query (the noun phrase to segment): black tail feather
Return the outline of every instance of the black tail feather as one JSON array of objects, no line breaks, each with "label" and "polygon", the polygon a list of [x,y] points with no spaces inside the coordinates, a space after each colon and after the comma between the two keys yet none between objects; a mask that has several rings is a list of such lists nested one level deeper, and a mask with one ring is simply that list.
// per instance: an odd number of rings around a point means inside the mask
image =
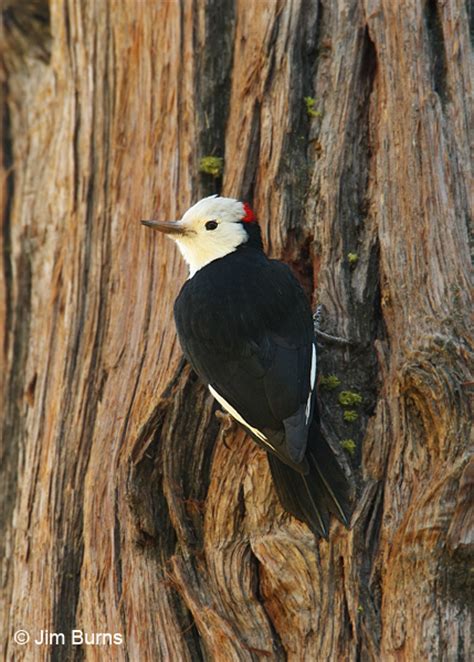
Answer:
[{"label": "black tail feather", "polygon": [[306,456],[310,469],[308,473],[304,475],[287,466],[273,454],[268,454],[269,462],[274,484],[282,506],[289,512],[299,519],[307,523],[314,533],[328,539],[330,514],[335,515],[344,525],[349,526],[351,510],[350,505],[350,487],[347,479],[327,441],[323,437],[316,419],[310,431]]}]

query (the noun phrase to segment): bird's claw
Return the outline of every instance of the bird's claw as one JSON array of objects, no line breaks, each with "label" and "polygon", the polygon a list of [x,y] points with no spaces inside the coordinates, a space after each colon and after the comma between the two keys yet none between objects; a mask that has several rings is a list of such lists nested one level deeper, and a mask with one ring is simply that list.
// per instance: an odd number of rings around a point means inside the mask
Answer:
[{"label": "bird's claw", "polygon": [[347,345],[351,345],[354,343],[352,341],[343,337],[337,336],[332,335],[325,332],[320,329],[321,325],[323,310],[322,304],[318,304],[315,312],[313,315],[314,331],[315,335],[323,339],[336,344]]},{"label": "bird's claw", "polygon": [[235,426],[235,422],[231,415],[221,410],[216,410],[215,415],[221,422],[221,427],[224,437],[228,436],[229,432],[233,430]]}]

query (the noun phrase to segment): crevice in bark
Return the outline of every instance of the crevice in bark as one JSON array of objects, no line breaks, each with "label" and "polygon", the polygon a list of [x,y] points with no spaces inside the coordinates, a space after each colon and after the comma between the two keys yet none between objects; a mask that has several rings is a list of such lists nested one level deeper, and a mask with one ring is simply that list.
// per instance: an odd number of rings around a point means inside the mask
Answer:
[{"label": "crevice in bark", "polygon": [[[440,558],[439,569],[440,591],[449,601],[458,605],[462,610],[465,606],[466,596],[474,596],[474,579],[472,572],[466,572],[466,568],[472,568],[474,557],[474,553],[471,546],[468,543],[462,553],[450,554],[443,550]],[[466,520],[469,520],[469,507],[472,511],[472,503],[466,507]],[[465,529],[469,528],[468,522]]]},{"label": "crevice in bark", "polygon": [[208,657],[203,649],[202,640],[191,611],[187,608],[186,604],[178,590],[171,591],[171,598],[176,616],[181,628],[181,638],[186,644],[190,657],[193,662],[202,662],[208,659]]},{"label": "crevice in bark", "polygon": [[242,183],[241,191],[236,193],[240,199],[248,201],[252,206],[254,197],[255,177],[259,159],[260,147],[260,114],[261,106],[260,102],[256,99],[254,105],[252,116],[252,120],[248,151],[246,157],[246,165]]},{"label": "crevice in bark", "polygon": [[[60,562],[60,575],[61,579],[58,594],[55,601],[55,608],[53,616],[54,632],[68,633],[74,627],[76,616],[76,611],[79,598],[80,576],[83,558],[84,548],[81,538],[83,525],[81,512],[80,519],[80,525],[74,540],[67,540],[65,550]],[[84,653],[80,647],[73,645],[66,636],[66,645],[51,647],[51,662],[60,662],[65,659],[70,660],[84,660]]]},{"label": "crevice in bark", "polygon": [[261,577],[260,575],[262,567],[257,557],[253,552],[251,545],[249,545],[249,562],[253,572],[254,580],[254,591],[256,599],[261,605],[264,611],[272,634],[274,659],[283,661],[287,660],[288,656],[275,623],[274,622],[271,613],[267,608],[265,596],[263,594],[261,588]]},{"label": "crevice in bark", "polygon": [[155,408],[143,426],[132,449],[126,486],[126,498],[135,526],[135,543],[143,550],[159,549],[167,559],[174,553],[176,538],[170,519],[166,499],[163,492],[162,439],[163,428],[168,406],[181,382],[184,366],[184,360],[178,369],[176,374],[164,393],[161,401]]},{"label": "crevice in bark", "polygon": [[380,244],[377,238],[374,248],[374,252],[376,259],[376,263],[374,267],[377,271],[376,277],[377,279],[377,283],[374,294],[374,314],[375,326],[374,341],[383,342],[387,351],[390,345],[390,340],[382,307],[382,276],[381,271],[382,267],[380,261]]},{"label": "crevice in bark", "polygon": [[2,11],[2,16],[9,53],[9,60],[25,63],[29,56],[48,64],[50,59],[51,49],[50,10],[48,0],[22,0],[21,2],[7,1]]},{"label": "crevice in bark", "polygon": [[300,21],[303,34],[302,64],[303,64],[302,76],[303,85],[310,90],[312,89],[312,83],[315,79],[319,60],[318,55],[318,49],[320,45],[320,36],[321,38],[320,26],[323,16],[323,3],[319,0],[315,4],[314,0],[303,0],[300,15]]},{"label": "crevice in bark", "polygon": [[[353,641],[355,637],[355,634],[346,592],[345,590],[342,595],[341,605],[342,611],[341,618],[343,622],[345,631],[344,636],[340,640],[341,645],[343,641]],[[339,575],[341,579],[341,583],[345,585],[347,580],[345,570],[344,559],[340,556],[339,559],[335,561],[334,565],[339,571]],[[344,651],[342,648],[339,653],[342,657],[344,655]]]},{"label": "crevice in bark", "polygon": [[281,12],[277,12],[273,21],[271,34],[267,44],[266,58],[268,65],[263,91],[263,97],[268,94],[271,85],[274,78],[275,65],[276,55],[275,48],[280,27],[281,16]]},{"label": "crevice in bark", "polygon": [[287,229],[285,245],[280,258],[290,265],[310,300],[315,289],[313,264],[314,266],[312,237],[308,236],[304,225],[305,207],[310,185],[310,172],[313,160],[308,145],[311,132],[311,119],[308,114],[304,99],[313,96],[313,83],[318,60],[317,56],[318,42],[320,35],[319,25],[322,9],[321,3],[315,5],[305,1],[299,15],[296,44],[293,55],[294,66],[301,74],[293,82],[290,101],[292,120],[292,130],[285,138],[285,144],[277,178],[278,186],[284,193],[284,199],[289,202],[285,211]]},{"label": "crevice in bark", "polygon": [[12,259],[11,254],[12,250],[11,231],[11,219],[14,190],[13,148],[11,132],[10,112],[8,106],[8,86],[6,82],[2,84],[2,127],[3,143],[2,147],[3,161],[3,170],[5,174],[5,194],[4,203],[2,211],[2,232],[3,252],[2,259],[4,288],[5,294],[5,316],[4,343],[3,350],[5,358],[7,357],[8,349],[10,342],[10,335],[9,330],[11,326],[12,309],[13,305],[12,298],[13,272]]},{"label": "crevice in bark", "polygon": [[[369,118],[370,100],[373,90],[376,71],[376,55],[374,46],[366,29],[362,38],[361,53],[358,75],[358,92],[355,98],[352,110],[353,116],[345,137],[345,147],[348,151],[345,161],[346,166],[341,174],[340,183],[340,196],[341,220],[343,226],[344,258],[351,252],[357,254],[361,236],[364,232],[368,213],[368,203],[367,194],[368,190],[371,154]],[[352,274],[348,264],[345,273],[347,279]]]},{"label": "crevice in bark", "polygon": [[382,593],[381,588],[381,572],[378,560],[378,549],[383,510],[383,484],[376,484],[375,491],[365,519],[366,523],[361,531],[365,536],[363,542],[364,548],[360,557],[362,561],[360,568],[361,603],[363,608],[361,615],[361,625],[365,646],[374,652],[380,650],[380,643],[382,635],[381,608]]},{"label": "crevice in bark", "polygon": [[[198,140],[200,157],[213,156],[225,158],[225,134],[229,110],[231,87],[231,75],[233,59],[233,48],[236,6],[233,0],[208,0],[204,16],[205,26],[204,42],[196,51],[195,97],[198,106],[197,112],[198,120]],[[198,198],[216,193],[221,194],[223,175],[216,177],[201,172],[199,192]],[[198,29],[199,17],[195,8],[194,13],[194,43],[199,43],[199,34]]]},{"label": "crevice in bark", "polygon": [[[324,10],[323,3],[319,0],[316,3],[311,0],[303,0],[299,28],[302,34],[301,65],[301,80],[305,91],[312,95],[314,83],[316,79],[318,67],[320,63],[321,50],[324,50],[322,25],[324,17]],[[302,105],[303,114],[306,114],[306,107]]]},{"label": "crevice in bark", "polygon": [[310,302],[314,291],[314,275],[312,255],[312,241],[310,236],[303,240],[297,237],[297,232],[291,229],[288,232],[285,253],[283,257],[285,261],[291,268],[304,290]]},{"label": "crevice in bark", "polygon": [[[215,405],[207,390],[198,380],[194,372],[187,366],[183,373],[183,379],[169,404],[162,432],[163,440],[162,456],[163,472],[163,487],[170,512],[170,516],[176,531],[179,546],[191,550],[201,550],[203,542],[203,507],[209,484],[211,462],[219,427],[219,422],[214,415]],[[195,416],[196,410],[201,412],[200,419]],[[189,462],[189,457],[193,457],[193,463]]]},{"label": "crevice in bark", "polygon": [[115,500],[114,509],[115,513],[114,524],[114,529],[113,533],[114,537],[114,557],[115,577],[115,581],[117,593],[117,602],[120,603],[122,594],[123,584],[122,567],[120,559],[121,559],[121,530],[118,505],[118,488],[115,491]]},{"label": "crevice in bark", "polygon": [[431,65],[433,89],[438,95],[444,108],[448,99],[446,75],[447,71],[446,51],[443,30],[442,21],[438,4],[438,0],[426,0],[424,7],[424,15]]},{"label": "crevice in bark", "polygon": [[80,183],[80,151],[79,142],[81,126],[81,116],[79,110],[79,95],[76,89],[75,94],[75,101],[74,105],[75,113],[75,118],[72,145],[73,153],[74,175],[74,188],[73,192],[74,206],[74,210],[77,210],[79,201]]},{"label": "crevice in bark", "polygon": [[148,421],[146,427],[158,425],[152,432],[151,439],[143,438],[137,441],[137,447],[143,443],[143,455],[137,463],[131,466],[127,482],[126,497],[135,526],[135,543],[140,550],[145,553],[159,551],[169,557],[174,551],[176,538],[169,517],[167,503],[162,490],[163,476],[160,464],[160,437],[163,421],[163,410],[159,406]]}]

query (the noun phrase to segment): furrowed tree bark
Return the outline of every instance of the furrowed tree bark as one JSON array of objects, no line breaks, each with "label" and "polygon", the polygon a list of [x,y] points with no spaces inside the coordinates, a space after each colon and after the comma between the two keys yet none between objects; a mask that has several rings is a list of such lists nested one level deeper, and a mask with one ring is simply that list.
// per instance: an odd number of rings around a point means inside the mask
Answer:
[{"label": "furrowed tree bark", "polygon": [[[65,0],[7,0],[2,9],[1,270],[2,395],[0,632],[4,659],[173,660],[468,660],[472,622],[473,495],[474,467],[469,454],[472,334],[469,324],[469,97],[472,92],[466,4],[459,0],[212,1],[101,2]],[[268,253],[290,264],[323,315],[323,330],[350,340],[347,346],[320,340],[320,387],[325,428],[352,479],[357,496],[351,531],[333,521],[330,542],[315,540],[306,526],[283,512],[274,493],[265,454],[217,413],[216,404],[181,357],[172,317],[172,303],[188,274],[174,244],[141,228],[140,218],[177,218],[198,198],[216,192],[249,200],[258,214]],[[121,633],[122,645],[72,645],[73,628],[89,633]],[[37,639],[41,630],[65,634],[64,644],[18,645],[13,634],[21,628]],[[200,159],[213,155],[225,158],[222,178],[200,173]],[[338,399],[345,390],[362,396],[353,421]]]}]

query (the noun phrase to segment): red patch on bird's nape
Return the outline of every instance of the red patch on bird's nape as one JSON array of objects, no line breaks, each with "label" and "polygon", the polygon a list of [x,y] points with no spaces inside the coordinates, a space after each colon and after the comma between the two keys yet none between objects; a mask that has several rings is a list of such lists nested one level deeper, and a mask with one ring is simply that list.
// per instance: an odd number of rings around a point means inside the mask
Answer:
[{"label": "red patch on bird's nape", "polygon": [[253,211],[250,206],[247,202],[244,202],[243,204],[245,215],[242,220],[245,223],[255,222],[256,221],[256,217]]}]

